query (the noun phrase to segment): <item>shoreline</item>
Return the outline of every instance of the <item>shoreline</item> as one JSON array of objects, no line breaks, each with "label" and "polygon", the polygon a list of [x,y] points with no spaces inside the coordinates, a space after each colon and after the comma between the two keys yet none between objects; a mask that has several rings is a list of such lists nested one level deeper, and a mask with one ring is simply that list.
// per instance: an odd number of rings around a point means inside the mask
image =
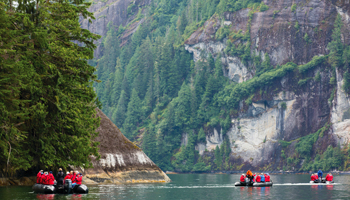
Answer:
[{"label": "shoreline", "polygon": [[[184,172],[168,171],[164,173],[168,174],[244,174],[247,172],[242,170],[243,171],[219,171],[201,172]],[[290,174],[308,174],[315,173],[318,171],[314,172],[313,171],[307,172],[288,171],[251,171],[254,173],[267,173],[275,175]],[[329,172],[323,172],[326,173],[331,173],[337,175],[350,175],[350,171],[331,171]]]}]

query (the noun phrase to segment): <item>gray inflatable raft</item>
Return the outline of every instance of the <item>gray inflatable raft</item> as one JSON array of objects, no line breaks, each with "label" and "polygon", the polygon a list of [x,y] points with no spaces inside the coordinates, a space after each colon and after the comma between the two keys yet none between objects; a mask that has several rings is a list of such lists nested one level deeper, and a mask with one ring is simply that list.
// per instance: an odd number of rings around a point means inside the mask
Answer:
[{"label": "gray inflatable raft", "polygon": [[318,184],[322,185],[327,184],[334,184],[334,181],[324,181],[320,182],[316,181],[310,181],[310,184]]},{"label": "gray inflatable raft", "polygon": [[235,186],[241,186],[256,187],[271,187],[273,184],[272,180],[271,182],[261,182],[257,183],[257,182],[252,183],[248,182],[237,182],[236,181]]},{"label": "gray inflatable raft", "polygon": [[56,188],[52,185],[36,184],[35,183],[32,187],[32,190],[36,193],[52,194],[56,192]]}]

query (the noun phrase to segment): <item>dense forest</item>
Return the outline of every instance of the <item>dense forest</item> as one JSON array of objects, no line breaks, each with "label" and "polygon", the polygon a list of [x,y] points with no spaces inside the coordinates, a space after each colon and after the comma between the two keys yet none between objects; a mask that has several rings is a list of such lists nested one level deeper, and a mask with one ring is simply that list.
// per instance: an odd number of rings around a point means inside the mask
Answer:
[{"label": "dense forest", "polygon": [[[334,72],[336,68],[341,68],[345,71],[344,78],[344,90],[349,93],[350,83],[349,68],[350,48],[342,43],[341,36],[342,21],[340,15],[335,19],[332,40],[328,45],[329,55],[315,56],[309,63],[300,65],[290,62],[280,66],[273,66],[270,61],[269,55],[256,55],[252,49],[250,34],[250,23],[254,13],[267,11],[269,7],[259,0],[244,1],[240,0],[155,0],[148,6],[135,9],[136,3],[131,3],[128,8],[128,14],[136,17],[131,23],[142,19],[146,21],[141,24],[126,45],[120,45],[119,39],[129,25],[116,27],[109,23],[108,32],[102,43],[104,55],[99,59],[90,62],[96,66],[98,79],[103,82],[95,85],[98,97],[103,106],[103,110],[129,139],[140,145],[147,155],[160,167],[164,170],[186,171],[239,170],[243,165],[230,158],[231,151],[230,142],[225,134],[231,127],[231,118],[238,116],[240,102],[251,105],[254,94],[264,92],[274,81],[287,75],[294,74],[300,80],[296,83],[301,87],[310,80],[320,80],[320,74],[315,77],[308,77],[306,72],[316,67],[322,66],[326,69]],[[191,54],[184,49],[184,42],[209,19],[214,16],[221,16],[226,12],[235,12],[249,7],[249,19],[246,32],[230,32],[229,27],[223,26],[215,33],[215,39],[220,41],[227,38],[227,47],[222,54],[212,55],[203,53],[202,58],[194,64]],[[322,130],[297,140],[295,156],[286,157],[282,149],[282,165],[284,170],[291,169],[299,165],[301,159],[305,161],[299,169],[305,171],[322,167],[326,170],[338,168],[347,160],[347,151],[330,145],[325,153],[314,157],[313,146],[316,141],[330,126],[325,126]],[[220,59],[223,54],[235,56],[252,69],[254,76],[246,82],[238,83],[232,81],[225,75],[225,69]],[[222,129],[224,133],[224,142],[212,152],[207,152],[201,157],[195,149],[196,144],[207,142],[205,132],[214,128]],[[186,146],[181,146],[181,138],[184,133],[188,133],[188,142]],[[335,86],[335,72],[328,83]],[[286,149],[291,142],[281,141],[282,147]],[[307,43],[310,39],[306,33],[302,38]],[[296,7],[294,3],[289,12],[295,12]],[[298,22],[293,27],[299,29]]]},{"label": "dense forest", "polygon": [[[94,66],[88,65],[88,60],[93,58],[93,53],[95,46],[93,42],[101,37],[81,28],[79,22],[79,16],[88,17],[94,17],[87,10],[90,4],[86,4],[80,1],[14,1],[0,1],[0,138],[0,176],[11,176],[20,171],[39,168],[53,170],[61,167],[66,169],[70,166],[90,166],[90,155],[98,156],[97,143],[91,140],[98,135],[95,131],[99,124],[99,118],[92,118],[96,113],[95,109],[98,102],[92,85],[97,79]],[[73,41],[77,41],[83,45],[79,46]]]},{"label": "dense forest", "polygon": [[[97,144],[94,140],[99,121],[95,116],[97,106],[118,126],[125,136],[140,146],[147,155],[163,170],[171,171],[198,172],[217,170],[241,170],[245,163],[233,157],[232,147],[235,141],[230,141],[226,134],[232,127],[232,119],[239,120],[239,115],[253,103],[255,96],[267,96],[268,91],[276,91],[275,82],[287,76],[293,77],[295,90],[305,90],[309,83],[327,80],[323,84],[333,88],[328,98],[330,106],[336,94],[337,78],[336,73],[338,69],[343,75],[343,92],[350,94],[350,47],[343,42],[342,35],[343,22],[340,14],[330,22],[321,22],[333,25],[327,47],[327,54],[316,56],[304,63],[291,60],[280,65],[273,65],[269,53],[256,53],[250,34],[253,15],[273,9],[260,0],[153,0],[143,6],[139,6],[134,1],[128,6],[127,13],[131,20],[128,24],[116,27],[109,21],[107,34],[103,37],[101,45],[103,54],[100,58],[93,58],[96,42],[101,37],[81,27],[81,18],[95,18],[86,9],[95,2],[88,3],[80,1],[39,1],[34,2],[18,1],[0,1],[0,160],[0,172],[4,175],[10,175],[20,170],[74,166],[90,167],[89,155],[98,156]],[[267,165],[255,169],[268,170],[278,169],[307,171],[322,168],[326,171],[334,169],[348,170],[350,148],[337,145],[328,145],[323,149],[315,149],[315,144],[332,130],[329,122],[315,132],[289,141],[278,141],[281,151],[277,169]],[[235,32],[223,24],[215,33],[212,40],[225,42],[226,48],[219,54],[201,53],[201,59],[194,63],[192,54],[185,50],[184,43],[197,30],[202,29],[206,21],[213,18],[221,18],[226,13],[233,13],[248,9],[247,30]],[[250,71],[251,79],[239,83],[230,79],[221,58],[228,55],[239,59]],[[211,151],[207,150],[200,156],[195,146],[207,143],[207,134],[215,129],[223,133],[223,142]],[[134,22],[143,21],[126,43],[121,43],[121,38]],[[313,38],[307,34],[302,34],[301,39],[307,49]],[[296,21],[291,27],[297,35],[302,28]],[[294,4],[287,11],[295,14],[298,5]],[[313,69],[320,69],[314,77],[309,74]],[[185,132],[188,137],[184,145],[181,141]],[[286,102],[281,102],[280,107],[286,110]],[[331,77],[322,77],[327,71]],[[315,28],[316,33],[323,31]]]}]

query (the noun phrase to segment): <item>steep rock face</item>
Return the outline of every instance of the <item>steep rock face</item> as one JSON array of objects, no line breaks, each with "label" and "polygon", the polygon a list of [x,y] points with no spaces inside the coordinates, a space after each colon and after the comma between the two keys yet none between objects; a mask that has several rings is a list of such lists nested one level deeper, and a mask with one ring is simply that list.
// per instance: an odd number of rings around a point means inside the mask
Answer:
[{"label": "steep rock face", "polygon": [[[139,8],[149,4],[151,0],[115,0],[101,1],[95,0],[89,8],[88,11],[94,13],[95,20],[92,20],[92,23],[89,22],[90,19],[85,19],[80,22],[82,28],[87,29],[93,33],[103,36],[97,42],[97,48],[94,52],[94,57],[98,59],[103,55],[103,48],[101,45],[102,41],[108,30],[107,24],[111,24],[115,30],[121,25],[125,26],[132,21],[135,17]],[[136,21],[132,24],[129,27],[124,33],[122,41],[126,41],[143,21]],[[131,11],[134,14],[128,13],[128,6],[134,4]]]},{"label": "steep rock face", "polygon": [[169,182],[170,180],[164,172],[147,157],[141,149],[127,139],[113,123],[103,114],[101,110],[97,110],[97,117],[101,118],[100,127],[96,130],[100,133],[96,140],[96,141],[100,142],[99,148],[99,152],[101,156],[100,160],[92,159],[93,167],[94,168],[83,170],[86,177],[96,182],[113,183],[131,183],[138,182],[136,183],[149,182]]},{"label": "steep rock face", "polygon": [[[314,132],[325,126],[328,122],[332,122],[330,130],[323,137],[318,140],[316,145],[325,150],[329,144],[334,146],[338,143],[344,145],[348,143],[350,138],[347,134],[350,130],[350,106],[349,99],[342,89],[343,80],[339,71],[336,72],[337,82],[333,103],[328,102],[333,90],[334,86],[330,85],[329,81],[332,74],[329,66],[320,66],[308,72],[308,77],[315,77],[318,71],[321,75],[321,81],[310,80],[302,87],[298,87],[298,78],[291,74],[274,82],[271,87],[266,87],[266,92],[255,93],[252,105],[248,106],[242,102],[239,115],[232,118],[231,129],[226,133],[231,144],[232,154],[234,158],[242,159],[245,163],[258,169],[269,164],[273,165],[279,161],[282,148],[279,142],[280,140],[291,141],[293,147],[296,139]],[[333,22],[338,14],[342,15],[343,23],[342,39],[345,44],[350,44],[349,29],[349,2],[343,1],[332,1],[320,0],[300,1],[283,0],[279,1],[264,1],[270,8],[264,12],[255,12],[252,17],[250,31],[251,51],[257,55],[267,53],[273,65],[281,65],[291,61],[299,65],[309,62],[314,56],[328,54],[327,44],[331,41],[331,36],[333,29]],[[220,41],[215,39],[215,33],[220,27],[225,25],[230,27],[230,32],[236,32],[241,29],[244,34],[247,30],[249,8],[233,13],[227,12],[221,21],[216,15],[206,22],[203,27],[194,32],[185,43],[185,48],[194,55],[194,61],[199,61],[201,54],[208,55],[209,53],[215,56],[221,53],[222,61],[226,68],[226,74],[232,81],[241,82],[248,80],[255,74],[253,62],[243,65],[239,58],[226,55],[223,51],[226,47],[227,37]],[[209,136],[207,136],[207,150],[215,148]],[[291,6],[296,3],[296,10],[292,13]],[[286,152],[287,156],[293,154],[293,148],[290,148],[290,152]],[[309,40],[303,39],[307,33]],[[207,135],[215,135],[215,131]],[[233,41],[237,44],[241,41]],[[201,149],[198,144],[197,150]]]}]

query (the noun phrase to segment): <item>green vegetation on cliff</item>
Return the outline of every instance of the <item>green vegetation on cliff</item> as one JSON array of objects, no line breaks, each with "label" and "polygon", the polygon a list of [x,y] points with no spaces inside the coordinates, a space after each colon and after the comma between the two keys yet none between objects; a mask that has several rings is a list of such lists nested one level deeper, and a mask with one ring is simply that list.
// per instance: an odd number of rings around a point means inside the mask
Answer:
[{"label": "green vegetation on cliff", "polygon": [[[80,28],[79,16],[88,17],[94,17],[86,10],[89,5],[79,2],[72,3],[67,1],[36,1],[36,5],[31,1],[9,1],[5,3],[0,1],[0,138],[0,173],[4,175],[10,175],[19,170],[25,170],[32,168],[54,169],[58,167],[79,166],[90,167],[89,155],[98,156],[97,145],[92,139],[96,136],[95,130],[99,124],[99,120],[94,118],[96,105],[96,96],[91,83],[96,81],[95,68],[87,64],[88,59],[92,59],[95,46],[92,42],[100,37]],[[73,41],[83,44],[81,47]]]},{"label": "green vegetation on cliff", "polygon": [[[96,63],[98,78],[103,82],[95,85],[98,96],[103,105],[103,112],[113,120],[128,138],[141,144],[144,151],[156,164],[164,170],[193,171],[224,170],[231,170],[240,169],[241,165],[236,165],[229,157],[234,141],[229,141],[225,134],[231,126],[231,117],[236,116],[241,109],[239,105],[244,100],[249,106],[255,94],[274,86],[273,83],[288,75],[296,77],[296,84],[300,79],[300,86],[304,85],[313,80],[313,76],[308,78],[308,72],[319,67],[327,68],[327,60],[334,66],[339,64],[339,55],[343,56],[341,60],[346,60],[349,52],[341,54],[338,36],[333,37],[334,45],[330,43],[330,55],[314,57],[310,62],[299,66],[295,63],[289,62],[281,66],[272,66],[269,54],[255,55],[250,39],[250,27],[254,12],[265,12],[269,7],[260,1],[222,0],[211,1],[205,0],[156,0],[149,7],[143,8],[148,13],[143,17],[144,22],[138,27],[128,43],[121,47],[119,41],[113,38],[121,32],[120,28],[109,25],[107,36],[103,39],[104,52],[112,52],[104,55]],[[227,72],[221,61],[221,55],[207,55],[203,52],[201,59],[194,63],[191,54],[184,50],[183,44],[193,32],[200,28],[211,16],[220,17],[227,11],[237,11],[245,8],[250,8],[249,17],[246,31],[231,32],[230,28],[223,25],[212,35],[213,39],[224,41],[227,39],[227,46],[222,54],[239,57],[243,64],[255,69],[254,77],[242,83],[233,82],[223,75]],[[222,131],[224,139],[223,145],[210,152],[206,151],[201,157],[195,149],[196,144],[205,142],[206,133],[213,132],[214,128]],[[310,35],[303,35],[306,42],[311,44]],[[350,88],[350,77],[346,76],[347,85],[343,88]],[[182,136],[186,133],[189,138],[185,145]],[[296,5],[292,5],[292,12],[296,12]],[[281,108],[286,109],[285,102]],[[321,79],[320,74],[315,79]],[[342,25],[335,25],[336,29]],[[338,34],[337,29],[333,34]],[[298,30],[301,25],[297,24]]]}]

